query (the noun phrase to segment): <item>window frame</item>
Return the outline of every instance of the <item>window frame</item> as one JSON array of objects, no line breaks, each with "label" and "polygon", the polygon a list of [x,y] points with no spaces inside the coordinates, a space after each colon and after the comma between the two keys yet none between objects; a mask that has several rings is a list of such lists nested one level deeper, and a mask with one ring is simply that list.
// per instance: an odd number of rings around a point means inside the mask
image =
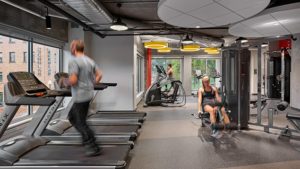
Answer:
[{"label": "window frame", "polygon": [[11,40],[13,39],[17,39],[13,37],[11,37],[9,35],[9,44],[15,44],[15,41]]},{"label": "window frame", "polygon": [[4,100],[4,92],[0,92],[0,107],[3,107],[4,106],[4,102],[3,104]]},{"label": "window frame", "polygon": [[[9,63],[15,63],[16,63],[16,52],[9,52]],[[14,54],[14,61],[12,62],[12,58],[11,60],[12,56],[11,58],[12,55],[10,54]]]},{"label": "window frame", "polygon": [[3,72],[0,72],[0,76],[1,78],[0,79],[0,83],[3,83]]},{"label": "window frame", "polygon": [[[58,67],[58,72],[62,71],[63,65],[62,61],[63,61],[63,43],[59,41],[60,46],[55,46],[52,39],[50,37],[49,40],[49,44],[47,43],[39,43],[32,38],[30,37],[25,38],[15,37],[7,34],[3,34],[1,30],[0,31],[0,36],[3,37],[8,37],[9,39],[8,43],[11,44],[15,44],[16,42],[16,40],[21,40],[25,41],[22,43],[27,43],[28,48],[27,53],[27,58],[26,62],[24,62],[24,59],[25,57],[23,52],[23,63],[27,63],[28,72],[33,72],[33,70],[32,68],[35,61],[34,59],[33,61],[33,48],[32,50],[33,43],[36,43],[44,45],[51,47],[57,48],[59,51],[57,55],[59,57],[55,63]],[[12,123],[15,123],[32,117],[33,113],[32,108],[32,106],[28,106],[28,112],[27,112],[22,116],[14,118]],[[9,52],[9,63],[16,63],[17,61],[17,52]],[[14,62],[11,62],[11,58],[10,53],[14,53]],[[0,44],[3,43],[2,37],[0,40]],[[46,42],[48,41],[43,38],[42,42]],[[4,96],[4,92],[0,91],[3,95],[3,98]],[[4,105],[4,98],[2,104]],[[3,56],[2,58],[2,64],[3,62]],[[26,37],[26,35],[23,36]],[[3,78],[2,81],[3,83]]]},{"label": "window frame", "polygon": [[0,52],[0,63],[3,63],[3,52]]},{"label": "window frame", "polygon": [[23,63],[28,63],[28,52],[23,52]]}]

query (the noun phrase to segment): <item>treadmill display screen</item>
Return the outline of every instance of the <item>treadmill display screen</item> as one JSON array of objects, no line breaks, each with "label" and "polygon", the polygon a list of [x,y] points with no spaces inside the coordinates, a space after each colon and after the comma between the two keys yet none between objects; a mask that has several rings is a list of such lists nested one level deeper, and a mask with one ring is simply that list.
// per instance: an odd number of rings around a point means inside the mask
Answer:
[{"label": "treadmill display screen", "polygon": [[14,72],[9,75],[12,76],[14,80],[14,82],[19,84],[26,93],[26,95],[30,96],[32,95],[36,96],[37,95],[43,96],[42,95],[46,94],[47,90],[43,84],[36,80],[36,79],[33,74],[26,72]]}]

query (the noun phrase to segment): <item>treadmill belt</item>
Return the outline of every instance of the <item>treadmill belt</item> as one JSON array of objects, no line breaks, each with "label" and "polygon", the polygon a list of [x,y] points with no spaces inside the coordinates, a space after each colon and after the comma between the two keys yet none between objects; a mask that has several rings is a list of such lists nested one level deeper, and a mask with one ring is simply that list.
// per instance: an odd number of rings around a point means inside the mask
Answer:
[{"label": "treadmill belt", "polygon": [[79,145],[44,145],[46,146],[41,146],[29,152],[23,156],[21,158],[15,165],[31,165],[35,166],[42,165],[42,166],[47,165],[55,165],[62,166],[66,165],[83,166],[103,166],[120,165],[120,161],[125,161],[130,149],[130,145],[106,146],[102,146],[102,154],[98,156],[93,157],[89,157],[85,156],[85,150],[83,146]]},{"label": "treadmill belt", "polygon": [[89,118],[104,118],[119,119],[144,119],[144,115],[141,113],[102,113],[98,112],[97,114],[92,114],[94,115],[89,116]]},{"label": "treadmill belt", "polygon": [[103,111],[99,111],[95,114],[112,114],[127,115],[135,115],[140,117],[144,117],[148,115],[147,114],[146,112],[139,112],[129,111],[119,112],[121,111],[117,112]]},{"label": "treadmill belt", "polygon": [[[124,125],[112,126],[108,126],[90,125],[91,129],[95,132],[95,134],[114,133],[128,133],[137,132],[139,128],[139,126],[138,125],[134,125],[128,126]],[[70,128],[64,132],[64,135],[71,134],[78,134],[78,131],[73,127]]]}]

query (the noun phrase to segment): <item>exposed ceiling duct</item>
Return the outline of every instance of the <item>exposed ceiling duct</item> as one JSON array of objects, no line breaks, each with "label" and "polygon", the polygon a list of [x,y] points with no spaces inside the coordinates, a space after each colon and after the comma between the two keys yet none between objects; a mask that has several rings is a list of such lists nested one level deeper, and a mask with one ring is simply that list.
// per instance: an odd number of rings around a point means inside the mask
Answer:
[{"label": "exposed ceiling duct", "polygon": [[113,20],[113,18],[106,10],[102,5],[102,4],[95,0],[75,0],[77,1],[71,0],[63,0],[63,1],[75,10],[77,11],[88,19],[95,24],[111,24]]}]

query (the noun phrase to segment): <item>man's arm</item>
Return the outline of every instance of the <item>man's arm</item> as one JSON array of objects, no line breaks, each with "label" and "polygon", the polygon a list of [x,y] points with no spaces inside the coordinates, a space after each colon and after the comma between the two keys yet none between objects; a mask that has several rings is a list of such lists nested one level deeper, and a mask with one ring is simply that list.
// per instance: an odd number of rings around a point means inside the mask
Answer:
[{"label": "man's arm", "polygon": [[76,85],[78,81],[78,77],[76,73],[72,73],[69,77],[69,82],[70,86],[75,86]]},{"label": "man's arm", "polygon": [[99,83],[101,81],[102,77],[102,72],[98,69],[96,69],[95,74],[95,83]]},{"label": "man's arm", "polygon": [[202,108],[202,89],[201,87],[198,91],[198,112],[202,112],[203,111]]}]

